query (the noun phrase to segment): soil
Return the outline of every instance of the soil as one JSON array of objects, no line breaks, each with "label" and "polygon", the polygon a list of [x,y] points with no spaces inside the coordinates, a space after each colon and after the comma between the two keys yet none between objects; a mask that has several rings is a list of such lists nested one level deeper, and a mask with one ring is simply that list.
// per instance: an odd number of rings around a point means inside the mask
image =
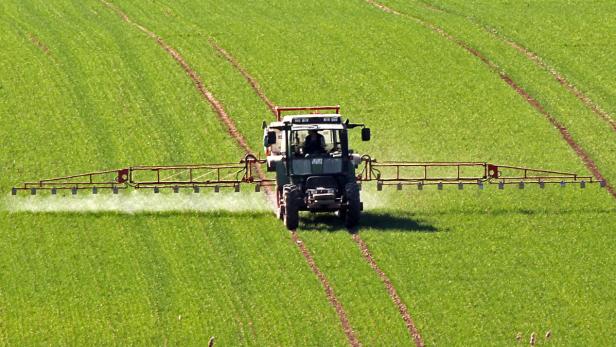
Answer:
[{"label": "soil", "polygon": [[29,33],[28,36],[31,42],[37,47],[45,54],[47,55],[51,55],[51,53],[47,45],[43,42],[35,35],[31,33]]}]

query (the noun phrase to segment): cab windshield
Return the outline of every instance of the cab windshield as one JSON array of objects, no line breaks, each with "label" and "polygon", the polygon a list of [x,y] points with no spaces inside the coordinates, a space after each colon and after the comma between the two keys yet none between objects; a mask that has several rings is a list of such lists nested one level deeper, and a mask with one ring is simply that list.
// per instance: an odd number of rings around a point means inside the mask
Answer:
[{"label": "cab windshield", "polygon": [[292,132],[291,137],[291,148],[294,154],[298,156],[323,155],[331,155],[340,153],[341,149],[339,130],[329,129],[322,129],[320,130],[297,130]]}]

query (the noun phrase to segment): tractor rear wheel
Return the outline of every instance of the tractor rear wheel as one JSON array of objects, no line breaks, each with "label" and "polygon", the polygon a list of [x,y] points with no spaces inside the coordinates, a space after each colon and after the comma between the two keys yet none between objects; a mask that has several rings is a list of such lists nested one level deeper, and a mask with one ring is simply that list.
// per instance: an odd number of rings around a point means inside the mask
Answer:
[{"label": "tractor rear wheel", "polygon": [[345,226],[348,228],[352,228],[358,225],[360,219],[361,209],[360,192],[358,184],[356,182],[352,182],[345,185],[345,196],[347,205],[345,213],[340,215],[344,215]]},{"label": "tractor rear wheel", "polygon": [[299,206],[301,199],[301,195],[300,190],[294,187],[286,191],[285,195],[284,218],[284,223],[288,230],[294,230],[298,227],[299,221]]}]

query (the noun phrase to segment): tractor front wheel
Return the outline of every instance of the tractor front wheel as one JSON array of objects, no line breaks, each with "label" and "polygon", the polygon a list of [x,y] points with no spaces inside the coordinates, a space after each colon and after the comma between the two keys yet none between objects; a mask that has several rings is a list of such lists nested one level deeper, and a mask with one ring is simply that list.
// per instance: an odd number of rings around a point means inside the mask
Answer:
[{"label": "tractor front wheel", "polygon": [[280,187],[276,186],[276,212],[277,216],[280,220],[284,220],[284,216],[285,214],[283,190],[282,187]]},{"label": "tractor front wheel", "polygon": [[294,230],[298,227],[299,221],[299,204],[301,200],[300,190],[296,188],[292,188],[287,190],[285,194],[284,219],[284,223],[288,230]]},{"label": "tractor front wheel", "polygon": [[347,206],[345,212],[340,214],[344,216],[345,226],[348,228],[352,228],[358,225],[360,219],[361,209],[360,192],[359,187],[356,182],[346,184],[345,189],[345,194]]}]

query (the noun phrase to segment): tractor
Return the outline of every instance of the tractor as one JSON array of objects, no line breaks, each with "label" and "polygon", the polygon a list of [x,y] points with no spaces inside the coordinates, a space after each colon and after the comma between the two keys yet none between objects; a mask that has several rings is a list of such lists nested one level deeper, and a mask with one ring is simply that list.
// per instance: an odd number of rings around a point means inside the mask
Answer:
[{"label": "tractor", "polygon": [[[370,141],[370,129],[363,124],[350,123],[348,119],[343,122],[338,106],[334,107],[297,107],[277,108],[278,120],[267,125],[263,122],[267,171],[276,173],[276,201],[278,218],[282,219],[289,230],[297,229],[299,219],[299,211],[322,212],[336,212],[344,221],[346,227],[353,228],[358,224],[363,206],[360,197],[360,188],[355,171],[362,162],[362,157],[349,148],[348,137],[348,130],[361,127],[361,136],[363,141]],[[289,111],[314,111],[310,114],[287,115],[281,118],[281,113]],[[319,112],[333,110],[335,114]]]}]

